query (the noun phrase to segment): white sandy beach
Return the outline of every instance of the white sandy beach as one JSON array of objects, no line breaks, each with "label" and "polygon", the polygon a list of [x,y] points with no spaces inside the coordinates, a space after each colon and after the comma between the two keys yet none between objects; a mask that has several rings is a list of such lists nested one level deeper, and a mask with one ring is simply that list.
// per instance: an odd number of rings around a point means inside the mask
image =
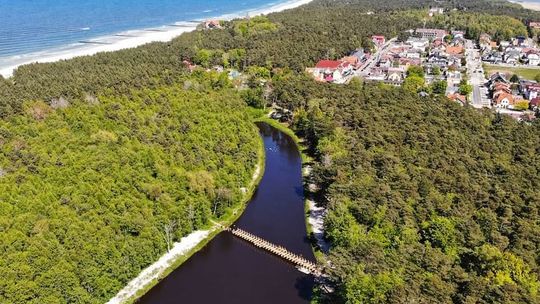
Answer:
[{"label": "white sandy beach", "polygon": [[[94,44],[86,43],[88,44],[78,43],[50,50],[8,57],[0,58],[0,75],[7,77],[11,77],[15,68],[21,65],[37,62],[53,62],[81,56],[92,55],[101,52],[117,51],[118,50],[135,47],[152,42],[164,42],[169,41],[183,33],[195,30],[198,23],[181,21],[171,25],[148,29],[135,30],[123,32],[108,36],[94,38],[88,41],[96,43]],[[248,10],[232,14],[217,16],[211,19],[230,20],[248,15],[251,16],[262,15],[294,8],[311,2],[313,0],[293,0],[260,9]]]},{"label": "white sandy beach", "polygon": [[538,11],[540,11],[540,3],[536,2],[518,1],[509,1],[513,3],[519,4],[525,8],[528,9]]}]

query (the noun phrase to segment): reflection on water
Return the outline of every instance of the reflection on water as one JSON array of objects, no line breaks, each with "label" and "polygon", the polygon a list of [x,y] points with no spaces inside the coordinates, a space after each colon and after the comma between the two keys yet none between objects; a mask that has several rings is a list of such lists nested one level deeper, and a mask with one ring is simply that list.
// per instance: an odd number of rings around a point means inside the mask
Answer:
[{"label": "reflection on water", "polygon": [[[224,231],[218,235],[204,248],[177,269],[139,300],[139,303],[265,303],[309,303],[313,282],[313,278],[296,270],[294,266],[285,262],[279,258],[260,250]],[[264,175],[258,188],[244,213],[235,225],[242,229],[264,238],[271,242],[284,246],[289,250],[310,259],[314,259],[306,234],[304,214],[304,202],[301,171],[301,158],[295,144],[290,137],[266,124],[258,124],[264,142],[266,153],[266,166]]]}]

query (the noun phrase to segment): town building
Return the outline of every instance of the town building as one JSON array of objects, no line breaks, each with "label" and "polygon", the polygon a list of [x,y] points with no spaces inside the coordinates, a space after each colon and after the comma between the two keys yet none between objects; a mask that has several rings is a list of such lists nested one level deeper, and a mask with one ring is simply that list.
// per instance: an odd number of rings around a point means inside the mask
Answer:
[{"label": "town building", "polygon": [[419,50],[417,51],[425,52],[426,49],[429,45],[429,40],[426,38],[422,38],[410,37],[406,42],[406,44],[410,45],[414,50]]},{"label": "town building", "polygon": [[540,84],[536,83],[534,83],[526,85],[524,90],[522,90],[524,95],[526,99],[530,100],[540,97]]},{"label": "town building", "polygon": [[386,43],[386,39],[385,36],[379,35],[374,35],[373,37],[372,35],[372,40],[376,47],[378,47],[378,48],[382,46]]},{"label": "town building", "polygon": [[462,80],[462,76],[461,72],[457,71],[448,71],[446,74],[447,81],[448,87],[449,89],[453,89],[457,90]]},{"label": "town building", "polygon": [[447,34],[446,30],[439,29],[427,29],[421,28],[415,30],[415,32],[418,37],[427,39],[432,40],[438,39],[436,38],[443,39]]},{"label": "town building", "polygon": [[351,76],[353,72],[353,65],[346,61],[340,60],[320,60],[314,68],[309,68],[305,71],[312,74],[315,79],[319,81],[342,83],[346,81],[347,76]]},{"label": "town building", "polygon": [[529,105],[530,109],[534,111],[538,111],[540,108],[540,97],[536,97],[536,98],[531,99]]},{"label": "town building", "polygon": [[218,29],[222,28],[221,26],[221,22],[218,20],[215,19],[211,20],[206,20],[203,24],[204,28],[207,29]]},{"label": "town building", "polygon": [[510,93],[502,92],[497,92],[493,97],[493,106],[497,108],[512,109],[516,102],[515,96]]},{"label": "town building", "polygon": [[452,32],[451,30],[451,35],[452,35],[454,39],[464,39],[465,37],[465,33],[466,32],[462,31],[453,30]]},{"label": "town building", "polygon": [[532,29],[540,29],[540,22],[536,22],[530,21],[529,23],[529,27]]},{"label": "town building", "polygon": [[432,7],[434,8],[430,8],[428,14],[431,18],[432,17],[436,15],[440,15],[444,13],[444,9],[439,7]]},{"label": "town building", "polygon": [[538,66],[540,63],[540,56],[536,53],[530,52],[530,53],[526,55],[527,60],[527,64],[531,66]]},{"label": "town building", "polygon": [[458,93],[453,93],[448,95],[447,94],[447,98],[464,106],[467,102],[467,99],[465,95],[462,95]]}]

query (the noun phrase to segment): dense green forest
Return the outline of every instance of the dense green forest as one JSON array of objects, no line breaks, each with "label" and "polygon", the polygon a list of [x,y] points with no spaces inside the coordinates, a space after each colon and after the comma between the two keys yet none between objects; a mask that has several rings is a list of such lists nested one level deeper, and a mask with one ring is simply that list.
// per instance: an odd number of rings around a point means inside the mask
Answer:
[{"label": "dense green forest", "polygon": [[167,250],[167,240],[175,241],[193,230],[205,227],[210,217],[219,217],[231,206],[241,201],[241,189],[250,183],[261,146],[257,130],[246,113],[244,104],[236,92],[228,90],[199,92],[179,86],[136,90],[124,96],[102,96],[68,104],[62,101],[55,103],[55,109],[41,101],[24,103],[25,113],[0,121],[0,253],[0,303],[104,303],[130,280]]},{"label": "dense green forest", "polygon": [[[295,111],[294,129],[307,140],[316,160],[314,178],[330,211],[327,220],[327,236],[332,243],[330,258],[336,293],[319,299],[331,303],[538,303],[540,232],[538,218],[540,179],[540,126],[520,124],[507,118],[458,106],[441,97],[420,98],[406,90],[353,83],[342,87],[316,83],[301,72],[321,58],[337,58],[359,47],[370,47],[370,35],[398,36],[402,31],[423,25],[426,17],[417,12],[432,5],[459,9],[454,13],[428,21],[435,25],[465,29],[472,33],[485,30],[501,37],[523,32],[526,20],[540,21],[540,14],[503,1],[479,0],[430,1],[426,0],[316,0],[306,6],[260,18],[227,22],[223,30],[189,32],[168,43],[153,43],[132,49],[52,63],[21,66],[11,79],[0,78],[0,274],[0,303],[102,303],[167,249],[165,229],[173,230],[175,239],[205,225],[211,216],[220,216],[241,197],[239,188],[249,183],[260,146],[245,103],[258,106],[271,101]],[[197,71],[189,77],[184,59],[206,68],[218,65],[238,69],[250,76],[249,90],[235,91],[225,74]],[[258,87],[258,78],[266,79],[265,91]]]},{"label": "dense green forest", "polygon": [[440,97],[421,98],[405,89],[354,84],[349,86],[319,85],[301,77],[290,77],[286,82],[276,83],[281,105],[296,109],[294,127],[298,133],[308,139],[318,160],[313,172],[313,181],[319,184],[329,213],[326,219],[326,235],[332,244],[329,269],[339,289],[326,301],[333,303],[539,303],[539,274],[540,227],[538,222],[540,203],[540,123],[529,125],[518,123],[509,118],[460,106]]}]

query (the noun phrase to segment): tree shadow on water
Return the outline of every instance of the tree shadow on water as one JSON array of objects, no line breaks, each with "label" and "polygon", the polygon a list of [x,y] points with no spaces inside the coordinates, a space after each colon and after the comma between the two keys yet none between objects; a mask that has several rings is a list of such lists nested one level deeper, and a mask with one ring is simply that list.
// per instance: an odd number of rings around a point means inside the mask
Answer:
[{"label": "tree shadow on water", "polygon": [[312,296],[312,292],[314,284],[314,278],[310,275],[303,275],[299,277],[298,277],[295,283],[295,288],[297,289],[299,297],[309,302],[311,300]]}]

